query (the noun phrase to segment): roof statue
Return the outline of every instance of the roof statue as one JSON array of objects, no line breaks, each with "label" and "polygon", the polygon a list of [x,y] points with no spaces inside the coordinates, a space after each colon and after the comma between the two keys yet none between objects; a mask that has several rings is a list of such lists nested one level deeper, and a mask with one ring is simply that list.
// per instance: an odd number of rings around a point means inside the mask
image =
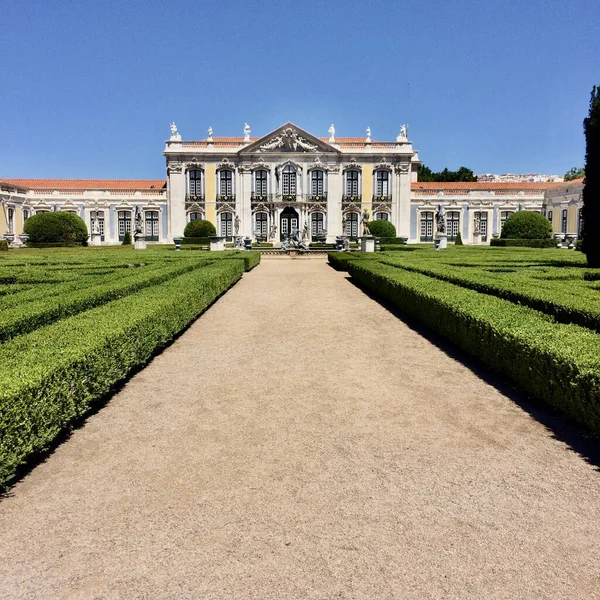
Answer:
[{"label": "roof statue", "polygon": [[398,142],[407,141],[408,137],[407,136],[407,125],[403,124],[400,129],[400,133],[399,134],[396,138],[396,142]]},{"label": "roof statue", "polygon": [[329,135],[330,133],[329,143],[335,143],[335,128],[333,124],[332,123],[328,131]]},{"label": "roof statue", "polygon": [[371,131],[370,127],[367,127],[366,130],[366,136],[365,143],[371,143]]},{"label": "roof statue", "polygon": [[208,136],[207,140],[210,141],[214,140],[213,139],[213,131],[212,127],[209,126],[208,131]]},{"label": "roof statue", "polygon": [[170,139],[172,141],[181,141],[181,136],[178,132],[175,122],[171,122],[173,123],[170,123],[171,134]]},{"label": "roof statue", "polygon": [[249,123],[245,123],[244,126],[244,141],[250,141],[250,136],[251,130],[249,125],[247,124]]}]

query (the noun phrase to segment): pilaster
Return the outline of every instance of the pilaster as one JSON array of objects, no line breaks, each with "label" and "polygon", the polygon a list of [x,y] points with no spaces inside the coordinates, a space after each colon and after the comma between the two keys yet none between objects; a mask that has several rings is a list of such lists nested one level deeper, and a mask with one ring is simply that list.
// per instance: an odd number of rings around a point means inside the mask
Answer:
[{"label": "pilaster", "polygon": [[169,225],[168,242],[171,243],[174,237],[182,237],[186,225],[185,202],[185,196],[186,192],[185,185],[185,175],[182,164],[177,164],[169,165],[168,169],[169,187],[168,185],[169,205],[169,209],[168,213]]},{"label": "pilaster", "polygon": [[335,242],[335,237],[343,234],[341,222],[342,218],[342,184],[343,176],[340,168],[337,172],[329,172],[328,177],[326,226],[327,230],[327,242],[331,243]]}]

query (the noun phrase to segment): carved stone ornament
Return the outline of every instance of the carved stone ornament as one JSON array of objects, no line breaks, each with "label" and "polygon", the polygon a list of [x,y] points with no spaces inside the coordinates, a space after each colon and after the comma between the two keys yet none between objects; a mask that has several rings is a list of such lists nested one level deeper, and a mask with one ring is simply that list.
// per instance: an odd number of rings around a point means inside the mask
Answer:
[{"label": "carved stone ornament", "polygon": [[314,144],[310,144],[306,139],[302,137],[292,128],[288,127],[279,134],[264,144],[260,146],[260,152],[271,151],[281,149],[284,151],[291,152],[308,151],[313,152],[317,150],[318,146]]},{"label": "carved stone ornament", "polygon": [[183,167],[182,163],[178,162],[174,163],[169,163],[168,168],[168,173],[171,174],[175,174],[182,173]]},{"label": "carved stone ornament", "polygon": [[315,170],[320,170],[333,173],[335,172],[339,172],[339,166],[331,166],[326,164],[321,161],[320,157],[316,157],[313,162],[311,166],[307,169],[308,171]]},{"label": "carved stone ornament", "polygon": [[394,167],[396,173],[408,173],[410,169],[410,164],[406,163],[396,163]]},{"label": "carved stone ornament", "polygon": [[344,172],[348,170],[353,170],[362,171],[362,167],[363,166],[358,163],[357,164],[356,158],[351,158],[350,163],[344,165],[343,170]]},{"label": "carved stone ornament", "polygon": [[239,165],[238,168],[238,172],[241,173],[251,173],[252,171],[252,165]]},{"label": "carved stone ornament", "polygon": [[262,157],[260,157],[257,161],[253,162],[250,166],[251,171],[261,170],[265,170],[270,171],[270,165],[266,163]]},{"label": "carved stone ornament", "polygon": [[380,163],[373,166],[373,171],[382,170],[386,170],[391,172],[392,168],[390,164],[385,157],[383,157]]},{"label": "carved stone ornament", "polygon": [[230,162],[228,158],[223,158],[221,162],[217,164],[216,169],[217,167],[217,170],[225,169],[229,169],[233,170],[235,169],[235,165],[231,162]]}]

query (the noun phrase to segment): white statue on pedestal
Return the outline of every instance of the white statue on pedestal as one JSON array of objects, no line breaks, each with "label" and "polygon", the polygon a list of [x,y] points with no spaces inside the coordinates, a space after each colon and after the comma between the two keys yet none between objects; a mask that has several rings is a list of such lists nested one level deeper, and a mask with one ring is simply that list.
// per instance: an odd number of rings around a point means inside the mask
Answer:
[{"label": "white statue on pedestal", "polygon": [[371,143],[371,131],[370,127],[367,127],[366,130],[366,136],[365,143]]},{"label": "white statue on pedestal", "polygon": [[209,127],[208,130],[208,136],[207,141],[213,142],[213,131],[212,127]]},{"label": "white statue on pedestal", "polygon": [[249,125],[246,123],[245,122],[244,129],[244,141],[250,141],[250,134],[251,130]]},{"label": "white statue on pedestal", "polygon": [[171,135],[170,140],[175,141],[181,141],[181,136],[178,132],[175,122],[170,123]]},{"label": "white statue on pedestal", "polygon": [[330,133],[329,143],[335,143],[335,128],[333,124],[332,123],[328,131],[329,135]]},{"label": "white statue on pedestal", "polygon": [[407,125],[405,124],[401,126],[399,135],[398,136],[397,135],[396,142],[400,142],[407,141]]}]

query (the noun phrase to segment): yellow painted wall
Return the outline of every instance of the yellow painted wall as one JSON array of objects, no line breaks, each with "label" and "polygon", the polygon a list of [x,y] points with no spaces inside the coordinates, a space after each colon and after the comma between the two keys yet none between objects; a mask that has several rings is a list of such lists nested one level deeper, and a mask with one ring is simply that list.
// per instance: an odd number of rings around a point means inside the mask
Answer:
[{"label": "yellow painted wall", "polygon": [[371,164],[362,164],[362,205],[363,211],[366,207],[370,211],[372,206],[373,184],[373,173]]},{"label": "yellow painted wall", "polygon": [[216,164],[207,163],[205,170],[205,191],[206,213],[206,219],[212,223],[217,227],[216,208]]},{"label": "yellow painted wall", "polygon": [[568,221],[567,232],[577,232],[577,209],[574,205],[569,207],[568,212]]},{"label": "yellow painted wall", "polygon": [[6,226],[7,226],[6,222],[5,207],[0,207],[0,235],[5,235],[7,231],[6,230]]},{"label": "yellow painted wall", "polygon": [[15,231],[18,235],[23,233],[23,220],[22,209],[20,208],[15,210]]}]

